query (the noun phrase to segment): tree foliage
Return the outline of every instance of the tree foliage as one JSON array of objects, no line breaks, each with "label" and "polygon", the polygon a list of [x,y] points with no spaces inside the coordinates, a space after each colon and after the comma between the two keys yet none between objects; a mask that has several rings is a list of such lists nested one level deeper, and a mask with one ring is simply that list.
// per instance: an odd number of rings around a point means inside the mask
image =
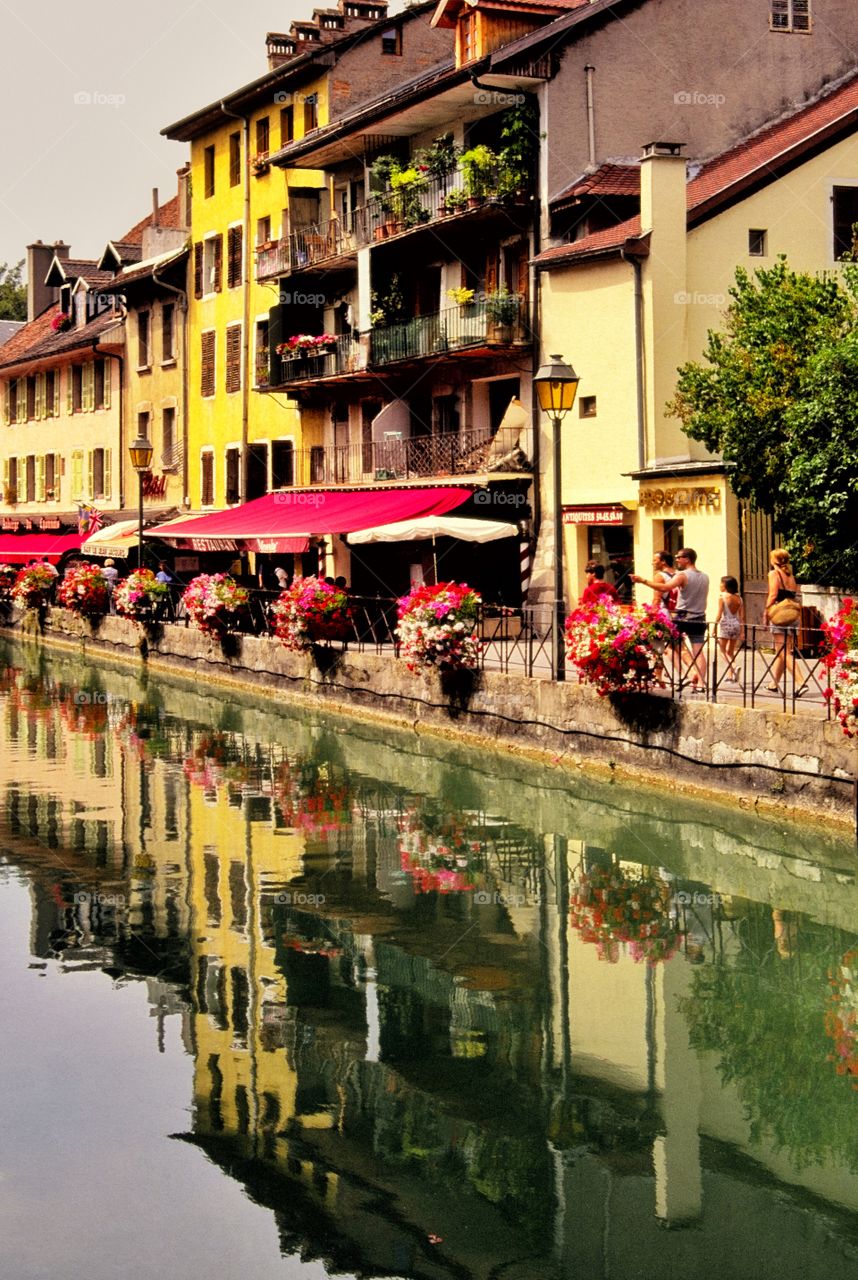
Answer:
[{"label": "tree foliage", "polygon": [[842,276],[795,273],[782,258],[772,268],[758,270],[752,279],[743,269],[737,270],[724,332],[709,331],[704,363],[691,362],[680,368],[676,395],[667,410],[681,420],[685,432],[736,465],[732,480],[734,491],[773,516],[803,580],[855,588],[858,584],[858,371],[858,266],[845,265]]},{"label": "tree foliage", "polygon": [[27,294],[26,285],[22,283],[22,277],[24,262],[22,259],[17,265],[11,266],[7,263],[0,264],[0,319],[25,321],[27,317]]}]

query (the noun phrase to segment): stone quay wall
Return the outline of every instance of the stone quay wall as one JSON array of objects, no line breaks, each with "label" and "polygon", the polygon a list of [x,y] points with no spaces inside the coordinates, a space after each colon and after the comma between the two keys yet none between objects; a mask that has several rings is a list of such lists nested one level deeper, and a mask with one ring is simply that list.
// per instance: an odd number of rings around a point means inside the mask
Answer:
[{"label": "stone quay wall", "polygon": [[[61,609],[49,612],[41,642],[75,646],[96,662],[99,652],[130,662],[187,675],[219,697],[218,687],[233,685],[322,710],[344,711],[361,719],[393,723],[443,737],[474,742],[493,752],[535,754],[555,769],[587,768],[613,778],[631,777],[664,789],[666,811],[676,810],[681,793],[707,795],[782,818],[816,818],[855,828],[858,743],[845,738],[837,722],[769,709],[749,709],[726,704],[682,703],[655,696],[632,700],[633,710],[599,697],[591,687],[486,671],[449,684],[437,673],[415,675],[391,655],[332,650],[323,673],[310,655],[290,653],[270,637],[227,636],[224,643],[193,628],[167,623],[144,642],[143,630],[122,618],[106,617],[96,626]],[[4,629],[7,635],[23,638],[31,619]]]}]

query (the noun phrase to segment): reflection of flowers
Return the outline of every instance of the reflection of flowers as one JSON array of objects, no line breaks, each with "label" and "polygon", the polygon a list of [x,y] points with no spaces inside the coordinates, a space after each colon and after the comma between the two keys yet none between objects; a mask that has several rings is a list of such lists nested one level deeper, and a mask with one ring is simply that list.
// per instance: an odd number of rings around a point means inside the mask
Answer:
[{"label": "reflection of flowers", "polygon": [[466,584],[448,583],[416,586],[409,594],[398,601],[398,624],[397,631],[402,653],[410,670],[434,667],[450,670],[477,669],[482,646],[476,631],[480,596]]},{"label": "reflection of flowers", "polygon": [[107,613],[109,598],[107,581],[100,566],[83,562],[69,568],[57,589],[57,599],[59,603],[72,612],[88,617],[96,617]]},{"label": "reflection of flowers", "polygon": [[834,1041],[834,1052],[828,1055],[828,1060],[836,1063],[836,1074],[853,1076],[853,1088],[858,1089],[858,1010],[858,947],[846,953],[837,967],[829,972],[831,991],[825,1017],[826,1034]]},{"label": "reflection of flowers", "polygon": [[410,809],[403,816],[400,823],[400,868],[411,876],[416,893],[436,891],[442,893],[455,893],[475,889],[471,872],[481,865],[481,843],[469,838],[465,824],[459,816],[447,815],[438,818]]},{"label": "reflection of flowers", "polygon": [[249,780],[251,771],[244,761],[240,746],[232,736],[224,732],[214,731],[201,734],[197,739],[191,752],[183,761],[183,772],[190,782],[207,790],[213,790],[226,783],[243,784]]},{"label": "reflection of flowers", "polygon": [[351,793],[347,783],[337,781],[330,775],[329,766],[297,761],[293,763],[286,761],[281,767],[273,782],[273,793],[286,825],[310,835],[317,836],[337,831],[349,826],[352,820]]},{"label": "reflection of flowers", "polygon": [[571,923],[585,941],[595,944],[601,958],[615,964],[620,956],[619,943],[625,943],[635,962],[646,960],[650,965],[669,959],[678,949],[682,936],[676,922],[669,914],[667,884],[642,870],[632,874],[616,866],[608,868],[596,866],[581,875],[570,896]]},{"label": "reflection of flowers", "polygon": [[104,734],[108,726],[108,702],[104,696],[75,695],[74,697],[59,702],[60,715],[69,732],[82,734],[92,739]]}]

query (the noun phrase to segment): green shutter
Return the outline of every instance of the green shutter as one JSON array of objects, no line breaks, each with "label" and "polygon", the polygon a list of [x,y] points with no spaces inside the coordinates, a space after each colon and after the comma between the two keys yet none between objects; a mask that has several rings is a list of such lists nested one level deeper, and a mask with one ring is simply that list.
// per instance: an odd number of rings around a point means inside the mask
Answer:
[{"label": "green shutter", "polygon": [[71,500],[76,501],[82,500],[83,495],[83,474],[84,454],[82,450],[74,450],[71,456]]},{"label": "green shutter", "polygon": [[91,502],[94,494],[94,450],[89,450],[86,455],[87,461],[87,483],[84,497]]},{"label": "green shutter", "polygon": [[69,417],[74,413],[73,395],[73,370],[70,364],[64,371],[64,376],[66,380],[67,390],[67,403],[66,410]]},{"label": "green shutter", "polygon": [[106,411],[111,408],[111,382],[113,363],[111,359],[104,358],[104,380],[103,384],[104,388],[103,396],[104,400],[103,406]]},{"label": "green shutter", "polygon": [[45,475],[46,467],[45,455],[41,455],[36,458],[36,500],[42,502],[46,500],[46,479]]},{"label": "green shutter", "polygon": [[3,409],[3,421],[6,426],[10,425],[11,380],[4,382]]},{"label": "green shutter", "polygon": [[93,411],[95,398],[94,391],[94,362],[89,362],[83,366],[82,383],[82,407],[85,412]]},{"label": "green shutter", "polygon": [[112,495],[111,458],[112,452],[109,448],[104,450],[103,473],[103,495],[105,499],[109,499]]},{"label": "green shutter", "polygon": [[35,416],[38,421],[45,416],[44,410],[45,396],[45,373],[36,373],[35,396]]},{"label": "green shutter", "polygon": [[54,371],[53,392],[53,417],[59,417],[60,413],[60,369]]}]

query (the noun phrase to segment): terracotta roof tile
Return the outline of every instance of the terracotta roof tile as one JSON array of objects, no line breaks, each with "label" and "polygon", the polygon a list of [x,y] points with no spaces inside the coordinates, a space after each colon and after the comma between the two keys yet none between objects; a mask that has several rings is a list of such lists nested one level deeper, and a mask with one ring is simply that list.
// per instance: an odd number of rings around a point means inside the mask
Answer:
[{"label": "terracotta roof tile", "polygon": [[10,365],[45,359],[82,347],[89,346],[108,329],[120,325],[121,319],[111,311],[105,312],[93,319],[82,329],[73,329],[58,333],[52,332],[51,323],[60,310],[59,305],[54,305],[18,333],[0,349],[0,370]]},{"label": "terracotta roof tile", "polygon": [[640,196],[640,168],[638,164],[621,164],[609,162],[602,165],[592,173],[585,174],[550,200],[550,207],[554,209],[587,196],[603,197],[618,196]]},{"label": "terracotta roof tile", "polygon": [[[181,226],[178,194],[159,207],[158,222],[161,227],[177,229]],[[114,244],[141,244],[144,230],[152,225],[153,215],[151,211],[146,217],[142,219],[127,232]]]},{"label": "terracotta roof tile", "polygon": [[645,238],[641,238],[641,224],[640,215],[636,216],[616,225],[593,233],[579,240],[556,246],[540,253],[534,260],[537,266],[561,264],[612,255],[628,244],[630,249],[636,246],[639,256],[648,253],[648,245]]},{"label": "terracotta roof tile", "polygon": [[858,120],[858,74],[814,102],[801,108],[788,117],[772,124],[707,162],[688,184],[687,201],[689,211],[702,212],[705,206],[718,206],[755,178],[774,179],[781,168],[815,141],[824,142],[826,137],[854,118]]}]

